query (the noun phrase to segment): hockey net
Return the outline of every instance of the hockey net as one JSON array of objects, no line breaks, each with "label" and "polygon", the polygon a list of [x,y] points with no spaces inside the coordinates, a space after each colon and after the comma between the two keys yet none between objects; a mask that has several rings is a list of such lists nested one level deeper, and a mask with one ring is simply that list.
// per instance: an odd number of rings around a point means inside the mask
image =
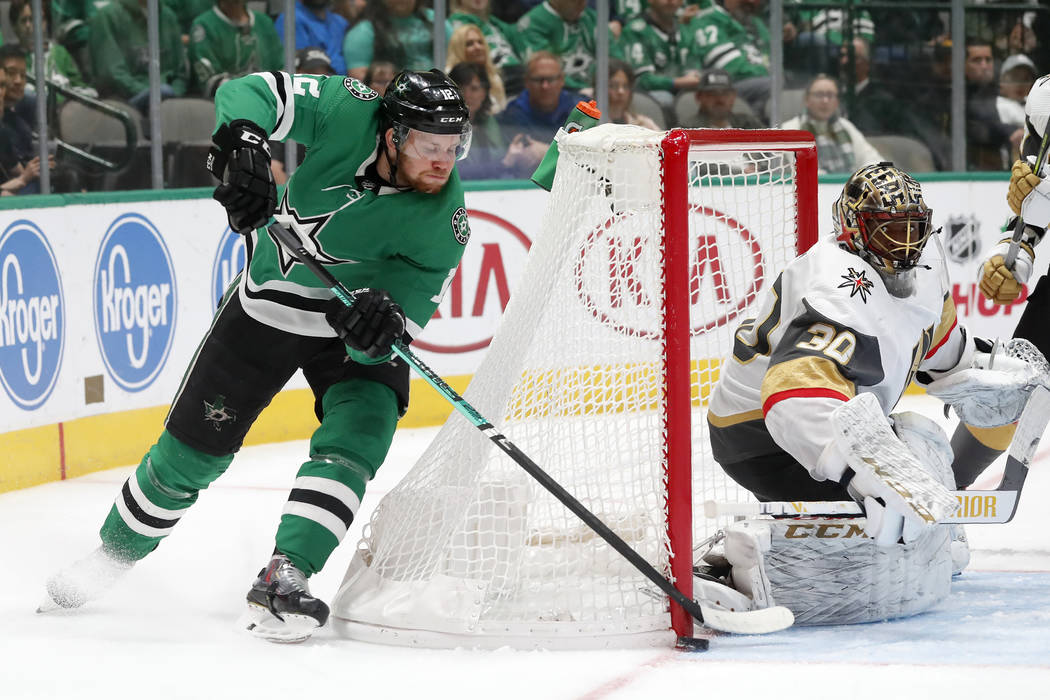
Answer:
[{"label": "hockey net", "polygon": [[[703,500],[748,500],[711,459],[703,410],[722,358],[732,350],[733,331],[780,269],[815,239],[816,161],[812,136],[804,132],[716,130],[658,132],[608,125],[559,138],[560,158],[551,197],[525,269],[492,344],[464,396],[487,419],[686,594],[691,595],[692,541],[708,537],[720,524],[702,516]],[[692,633],[692,620],[467,421],[454,413],[407,477],[377,505],[333,604],[333,623],[347,636],[382,642],[434,646],[596,647],[665,644]]]}]

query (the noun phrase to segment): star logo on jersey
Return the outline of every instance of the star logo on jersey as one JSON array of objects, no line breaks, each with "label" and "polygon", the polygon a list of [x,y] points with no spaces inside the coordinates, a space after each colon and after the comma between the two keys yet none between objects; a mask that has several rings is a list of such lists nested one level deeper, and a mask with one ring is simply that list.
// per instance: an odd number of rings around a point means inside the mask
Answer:
[{"label": "star logo on jersey", "polygon": [[866,277],[866,271],[862,270],[858,271],[850,267],[847,274],[840,277],[846,280],[837,287],[849,289],[851,297],[859,294],[863,302],[866,303],[867,297],[871,292],[874,283]]},{"label": "star logo on jersey", "polygon": [[[358,261],[337,258],[327,253],[318,239],[318,235],[331,218],[334,212],[330,212],[311,217],[300,216],[296,209],[288,205],[287,190],[275,215],[275,219],[293,233],[303,244],[304,248],[323,264],[335,264]],[[276,246],[282,275],[287,276],[293,266],[299,262],[273,235],[268,233]],[[363,194],[359,193],[353,200],[359,199]]]},{"label": "star logo on jersey", "polygon": [[217,431],[221,430],[223,423],[236,421],[236,411],[225,405],[225,397],[219,394],[213,402],[204,401],[204,420],[211,423],[213,428]]},{"label": "star logo on jersey", "polygon": [[468,217],[465,208],[459,206],[453,214],[451,222],[452,231],[456,241],[465,246],[470,236],[470,231]]}]

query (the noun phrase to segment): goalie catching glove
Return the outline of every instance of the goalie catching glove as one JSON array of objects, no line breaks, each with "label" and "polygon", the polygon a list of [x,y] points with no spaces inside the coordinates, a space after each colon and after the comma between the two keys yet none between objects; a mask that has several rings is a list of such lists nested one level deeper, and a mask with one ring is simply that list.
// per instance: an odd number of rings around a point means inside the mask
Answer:
[{"label": "goalie catching glove", "polygon": [[394,302],[386,291],[381,289],[368,288],[353,291],[354,301],[349,307],[337,298],[330,301],[325,315],[327,321],[346,346],[374,360],[382,360],[391,354],[393,344],[405,334],[406,324],[405,316],[400,306]]},{"label": "goalie catching glove", "polygon": [[993,346],[982,339],[972,358],[964,367],[934,380],[926,386],[927,393],[952,406],[962,422],[978,428],[991,428],[1010,424],[1018,420],[1035,385],[1050,385],[1050,367],[1040,351],[1028,339],[1014,338],[1006,343],[1005,350],[997,343]]},{"label": "goalie catching glove", "polygon": [[213,197],[226,209],[230,227],[239,234],[248,234],[267,223],[277,206],[275,182],[270,168],[271,156],[266,132],[253,122],[246,120],[235,120],[228,125],[222,124],[212,136],[213,145],[208,154],[207,167],[222,183],[214,189]]}]

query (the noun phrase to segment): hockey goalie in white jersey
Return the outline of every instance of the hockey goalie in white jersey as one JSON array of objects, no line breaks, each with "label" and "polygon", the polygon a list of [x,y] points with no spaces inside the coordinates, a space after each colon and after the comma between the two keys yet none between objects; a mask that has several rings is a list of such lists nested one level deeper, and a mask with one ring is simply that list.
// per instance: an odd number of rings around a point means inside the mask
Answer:
[{"label": "hockey goalie in white jersey", "polygon": [[[747,595],[736,604],[764,607],[773,603],[789,607],[800,624],[833,624],[870,621],[920,613],[947,595],[953,571],[959,571],[969,559],[960,527],[933,526],[955,509],[951,448],[941,426],[915,413],[890,414],[912,380],[927,384],[980,364],[983,353],[958,320],[939,246],[931,244],[931,214],[917,181],[888,162],[864,167],[849,178],[833,207],[834,237],[825,237],[784,269],[767,293],[755,318],[744,321],[737,331],[732,356],[725,361],[710,401],[708,419],[713,455],[728,475],[762,501],[857,501],[863,506],[865,518],[789,520],[751,519],[728,527],[724,547],[734,589]],[[701,595],[720,596],[732,603],[733,593],[700,582]],[[1015,421],[1014,406],[988,418],[990,423]]]}]

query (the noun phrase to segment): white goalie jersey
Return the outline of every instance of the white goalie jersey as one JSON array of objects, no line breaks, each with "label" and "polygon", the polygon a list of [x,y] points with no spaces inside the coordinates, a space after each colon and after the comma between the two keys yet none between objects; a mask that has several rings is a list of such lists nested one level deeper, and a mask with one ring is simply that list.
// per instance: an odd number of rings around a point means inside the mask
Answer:
[{"label": "white goalie jersey", "polygon": [[708,417],[714,458],[721,464],[737,463],[786,451],[812,474],[824,446],[832,439],[831,414],[835,408],[861,392],[873,393],[888,416],[918,371],[947,372],[958,364],[966,346],[965,332],[959,325],[938,245],[927,246],[916,268],[910,296],[893,296],[876,270],[861,257],[840,247],[836,240],[826,237],[786,267],[767,292],[756,317],[744,321],[736,331],[732,355],[726,359],[710,401]]}]

